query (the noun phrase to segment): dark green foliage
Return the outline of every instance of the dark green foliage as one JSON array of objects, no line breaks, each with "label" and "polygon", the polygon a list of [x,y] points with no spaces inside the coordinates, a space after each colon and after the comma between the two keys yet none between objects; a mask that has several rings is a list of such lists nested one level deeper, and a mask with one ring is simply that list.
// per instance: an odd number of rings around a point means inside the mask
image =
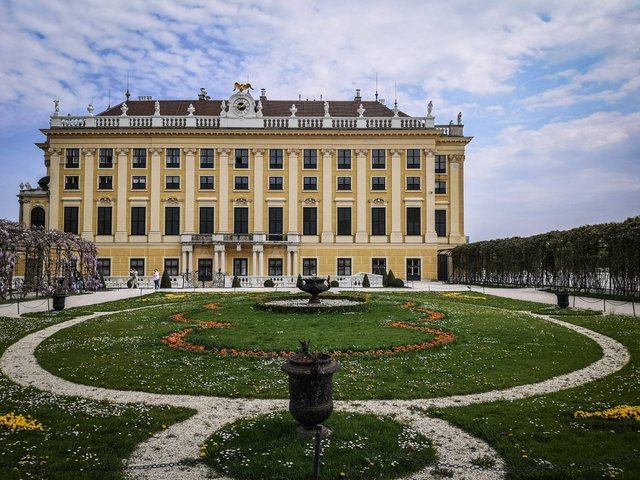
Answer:
[{"label": "dark green foliage", "polygon": [[452,252],[453,266],[451,282],[536,287],[546,287],[571,291],[609,292],[613,294],[639,296],[640,290],[640,215],[624,222],[584,226],[565,231],[554,231],[526,238],[517,237],[472,243],[456,247]]},{"label": "dark green foliage", "polygon": [[296,284],[296,288],[300,288],[301,287],[303,283],[302,276],[299,274],[297,278]]},{"label": "dark green foliage", "polygon": [[339,287],[339,282],[335,280],[332,280],[330,283],[331,288],[335,288]]},{"label": "dark green foliage", "polygon": [[396,288],[400,288],[404,287],[404,283],[402,279],[396,278],[394,278],[394,279],[390,286]]},{"label": "dark green foliage", "polygon": [[273,280],[270,279],[266,279],[264,283],[264,287],[270,288],[274,287],[275,284],[274,284]]},{"label": "dark green foliage", "polygon": [[388,275],[385,269],[382,274],[382,285],[383,287],[387,287],[388,285]]},{"label": "dark green foliage", "polygon": [[365,288],[369,288],[370,286],[370,282],[367,274],[365,274],[362,283],[362,287]]},{"label": "dark green foliage", "polygon": [[164,269],[161,279],[160,283],[160,287],[164,289],[167,288],[171,288],[171,280],[169,275],[167,271],[165,270]]},{"label": "dark green foliage", "polygon": [[387,277],[387,282],[386,286],[391,287],[393,287],[393,283],[395,279],[395,275],[394,275],[392,270],[389,270]]},{"label": "dark green foliage", "polygon": [[[365,298],[350,296],[336,296],[330,298],[337,298],[359,302],[359,305],[337,305],[331,306],[311,305],[303,308],[285,305],[268,305],[263,302],[256,303],[256,307],[263,310],[276,313],[295,313],[299,314],[320,313],[339,313],[358,312],[367,310],[368,306]],[[280,300],[299,299],[299,296],[289,296],[291,297],[273,298],[268,298],[266,302],[271,302],[275,300]],[[326,298],[330,295],[324,295],[320,298]]]},{"label": "dark green foliage", "polygon": [[240,281],[239,280],[237,276],[234,276],[232,282],[232,288],[237,288],[241,287]]}]

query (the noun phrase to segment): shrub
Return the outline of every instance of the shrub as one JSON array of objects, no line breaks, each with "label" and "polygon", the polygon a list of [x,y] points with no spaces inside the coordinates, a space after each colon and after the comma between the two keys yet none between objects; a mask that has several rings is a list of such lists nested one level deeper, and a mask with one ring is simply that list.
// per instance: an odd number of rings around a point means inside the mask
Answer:
[{"label": "shrub", "polygon": [[392,271],[393,270],[389,270],[387,277],[387,281],[386,286],[391,287],[395,286],[393,284],[393,283],[396,278]]},{"label": "shrub", "polygon": [[296,288],[298,288],[299,289],[302,285],[303,283],[302,276],[299,274],[297,278],[296,284]]},{"label": "shrub", "polygon": [[385,269],[382,274],[382,285],[383,287],[387,287],[388,285],[388,276],[386,270],[387,269]]},{"label": "shrub", "polygon": [[241,287],[240,281],[239,280],[237,276],[234,276],[232,282],[232,288],[237,288]]},{"label": "shrub", "polygon": [[339,282],[336,280],[332,280],[330,283],[330,285],[332,288],[339,287]]},{"label": "shrub", "polygon": [[390,286],[396,288],[400,288],[404,287],[404,283],[402,279],[396,278],[394,278],[394,279]]},{"label": "shrub", "polygon": [[165,270],[164,270],[161,278],[160,287],[164,289],[165,288],[171,288],[171,282],[170,277],[167,271]]},{"label": "shrub", "polygon": [[369,288],[370,286],[370,282],[367,274],[365,274],[362,283],[362,287],[365,288]]},{"label": "shrub", "polygon": [[268,279],[264,281],[264,287],[266,287],[271,288],[275,286],[275,285],[273,281],[274,280]]}]

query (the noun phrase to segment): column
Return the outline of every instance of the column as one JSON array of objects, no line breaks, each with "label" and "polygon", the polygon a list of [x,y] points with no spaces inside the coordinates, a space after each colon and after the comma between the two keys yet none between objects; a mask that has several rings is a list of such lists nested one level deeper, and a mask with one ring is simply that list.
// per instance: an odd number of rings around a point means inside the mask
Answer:
[{"label": "column", "polygon": [[93,224],[94,208],[95,208],[93,200],[94,196],[94,160],[95,148],[83,148],[82,153],[84,154],[83,163],[84,178],[83,187],[83,216],[81,237],[93,242],[94,236]]},{"label": "column", "polygon": [[[229,232],[229,171],[228,167],[230,150],[229,148],[218,148],[220,174],[218,206],[219,224],[219,233],[228,234]],[[224,272],[224,263],[221,267]]]},{"label": "column", "polygon": [[391,152],[391,190],[392,194],[391,205],[391,213],[392,225],[390,239],[391,243],[402,243],[403,239],[401,222],[402,220],[402,211],[401,194],[402,190],[401,173],[402,169],[401,160],[401,150],[397,149],[393,149]]},{"label": "column", "polygon": [[213,262],[214,272],[216,272],[217,273],[221,267],[220,266],[219,257],[219,253],[217,249],[217,246],[215,246],[214,249],[214,253]]},{"label": "column", "polygon": [[184,211],[182,214],[185,220],[183,233],[188,234],[195,234],[195,209],[196,211],[195,194],[196,189],[195,182],[195,158],[196,148],[185,148],[183,151],[185,158],[185,175],[184,188],[185,194]]},{"label": "column", "polygon": [[460,186],[460,169],[464,159],[464,155],[450,155],[450,191],[449,195],[450,199],[450,242],[454,242],[458,243],[463,241],[460,230],[461,191]]},{"label": "column", "polygon": [[332,173],[332,156],[333,150],[329,149],[322,149],[321,151],[323,158],[322,203],[322,224],[321,243],[333,243],[334,237],[332,226],[333,204],[333,200],[332,196],[335,182]]},{"label": "column", "polygon": [[50,229],[61,229],[59,208],[60,200],[60,193],[61,189],[60,182],[60,172],[62,157],[62,149],[58,148],[49,148],[48,151],[50,157],[49,161],[50,165],[50,190],[49,213],[48,224]]},{"label": "column", "polygon": [[258,253],[259,260],[258,258],[259,266],[259,273],[260,277],[265,275],[264,264],[264,248],[260,249]]},{"label": "column", "polygon": [[253,151],[253,163],[254,167],[253,184],[254,199],[253,220],[253,234],[264,234],[264,222],[263,218],[264,212],[264,155],[265,149],[261,148],[255,148]]},{"label": "column", "polygon": [[151,193],[150,198],[150,208],[149,221],[148,242],[160,242],[161,238],[160,223],[160,210],[161,204],[160,199],[160,195],[162,183],[161,172],[161,158],[162,148],[153,148],[149,150],[151,155],[150,170],[150,189]]},{"label": "column", "polygon": [[424,149],[425,157],[425,168],[426,172],[425,179],[425,209],[426,211],[424,216],[426,225],[425,243],[437,243],[437,236],[435,230],[435,158],[436,150],[432,148]]},{"label": "column", "polygon": [[128,160],[129,148],[116,148],[117,178],[117,189],[116,212],[116,221],[115,242],[128,242],[127,223],[127,192],[129,181],[127,173],[128,169]]},{"label": "column", "polygon": [[226,251],[224,246],[223,244],[222,249],[220,252],[220,263],[221,263],[220,267],[223,273],[226,273]]},{"label": "column", "polygon": [[187,252],[183,246],[182,253],[182,262],[183,272],[191,271],[187,268]]},{"label": "column", "polygon": [[288,203],[288,228],[287,235],[298,234],[298,163],[299,149],[288,149],[287,151],[289,155],[288,158],[289,171],[288,182]]},{"label": "column", "polygon": [[291,257],[292,257],[291,253],[289,249],[290,248],[289,246],[287,250],[286,261],[286,274],[287,276],[291,276],[292,274],[292,262]]},{"label": "column", "polygon": [[367,243],[368,239],[367,228],[367,206],[366,201],[368,189],[367,174],[367,163],[369,150],[363,149],[359,149],[355,151],[356,155],[356,209],[355,213],[356,219],[356,232],[355,239],[356,243]]},{"label": "column", "polygon": [[252,276],[256,277],[258,275],[257,262],[257,249],[256,251],[257,246],[253,246],[252,255]]},{"label": "column", "polygon": [[293,269],[293,276],[297,276],[299,272],[298,271],[298,250],[296,246],[292,253],[293,257],[292,261]]}]

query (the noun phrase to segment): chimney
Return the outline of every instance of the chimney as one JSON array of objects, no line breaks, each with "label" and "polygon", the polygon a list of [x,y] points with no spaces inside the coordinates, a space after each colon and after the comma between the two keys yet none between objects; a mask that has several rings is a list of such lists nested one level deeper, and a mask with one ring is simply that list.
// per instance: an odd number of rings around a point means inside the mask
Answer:
[{"label": "chimney", "polygon": [[260,100],[263,101],[267,99],[266,94],[266,90],[267,89],[263,88],[261,90]]},{"label": "chimney", "polygon": [[361,91],[360,89],[356,89],[356,95],[354,99],[354,101],[360,101],[362,100],[361,95]]}]

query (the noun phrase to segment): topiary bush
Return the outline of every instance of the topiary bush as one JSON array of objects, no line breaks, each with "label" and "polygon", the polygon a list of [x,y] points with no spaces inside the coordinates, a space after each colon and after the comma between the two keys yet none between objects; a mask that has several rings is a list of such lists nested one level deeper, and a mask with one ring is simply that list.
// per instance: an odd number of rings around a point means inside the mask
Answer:
[{"label": "topiary bush", "polygon": [[271,288],[272,288],[276,285],[275,284],[272,279],[266,279],[264,283],[264,287]]},{"label": "topiary bush", "polygon": [[303,283],[302,276],[299,274],[297,278],[296,284],[296,288],[300,288],[301,287]]},{"label": "topiary bush", "polygon": [[362,287],[365,288],[370,288],[370,282],[367,274],[365,274],[362,283]]},{"label": "topiary bush", "polygon": [[239,280],[237,276],[237,275],[233,277],[232,284],[232,288],[237,288],[241,287],[240,281]]},{"label": "topiary bush", "polygon": [[330,283],[331,288],[339,287],[339,282],[336,280],[332,280]]},{"label": "topiary bush", "polygon": [[388,275],[386,269],[385,269],[382,274],[382,285],[383,287],[387,287],[388,285]]},{"label": "topiary bush", "polygon": [[171,288],[171,280],[169,275],[167,271],[165,270],[164,270],[162,275],[160,284],[160,288]]},{"label": "topiary bush", "polygon": [[393,287],[393,283],[396,278],[392,271],[393,270],[389,270],[387,277],[387,281],[386,286],[391,287]]},{"label": "topiary bush", "polygon": [[404,287],[404,284],[403,280],[398,278],[394,278],[394,279],[390,286],[394,288],[400,288]]}]

